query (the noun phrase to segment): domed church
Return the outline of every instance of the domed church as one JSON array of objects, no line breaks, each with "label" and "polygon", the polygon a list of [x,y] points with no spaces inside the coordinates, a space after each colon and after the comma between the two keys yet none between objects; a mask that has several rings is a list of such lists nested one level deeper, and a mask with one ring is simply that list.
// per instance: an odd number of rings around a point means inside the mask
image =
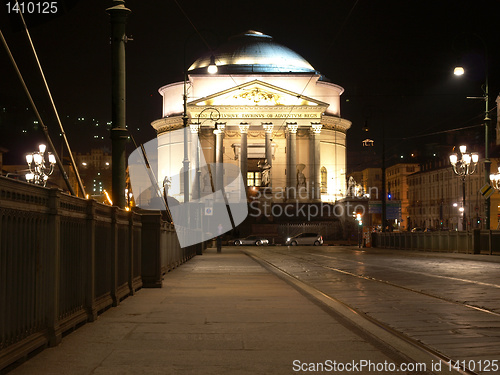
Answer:
[{"label": "domed church", "polygon": [[[158,89],[163,99],[162,118],[151,123],[158,135],[158,181],[169,181],[169,195],[182,202],[183,181],[171,181],[169,177],[179,173],[183,157],[182,148],[175,149],[167,134],[183,128],[184,96],[186,92],[186,109],[189,133],[197,135],[205,163],[217,163],[232,164],[240,168],[244,185],[248,195],[264,189],[272,194],[273,203],[284,203],[291,200],[306,203],[335,202],[343,198],[346,192],[345,172],[346,168],[346,133],[352,123],[340,116],[340,96],[344,91],[342,87],[330,82],[310,65],[304,58],[288,48],[275,42],[272,37],[252,30],[233,37],[212,54],[199,58],[189,67],[185,82],[172,83]],[[215,74],[208,73],[207,68],[214,62],[218,69]],[[196,151],[191,147],[189,155]]]}]

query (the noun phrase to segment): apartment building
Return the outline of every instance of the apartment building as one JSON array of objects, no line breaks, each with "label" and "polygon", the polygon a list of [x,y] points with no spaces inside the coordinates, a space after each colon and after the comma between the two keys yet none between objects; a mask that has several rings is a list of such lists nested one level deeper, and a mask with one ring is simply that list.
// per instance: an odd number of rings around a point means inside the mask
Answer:
[{"label": "apartment building", "polygon": [[399,230],[406,230],[411,229],[408,222],[410,217],[409,208],[410,203],[409,196],[408,180],[409,176],[419,171],[421,167],[416,163],[399,163],[387,168],[386,169],[386,189],[388,200],[400,201],[401,219],[398,224]]},{"label": "apartment building", "polygon": [[[466,177],[465,181],[454,173],[452,168],[447,160],[441,160],[435,163],[424,165],[420,171],[408,176],[408,197],[409,201],[408,212],[408,228],[418,228],[436,230],[469,230],[477,228],[484,229],[485,200],[480,190],[485,183],[484,178],[484,161],[479,162],[474,173]],[[490,208],[491,212],[490,219],[492,229],[496,227],[500,194],[497,192],[490,197],[491,201]],[[496,170],[498,164],[497,160],[492,160],[491,170]],[[465,183],[465,202],[462,196]],[[465,212],[465,223],[464,218],[463,212]]]}]

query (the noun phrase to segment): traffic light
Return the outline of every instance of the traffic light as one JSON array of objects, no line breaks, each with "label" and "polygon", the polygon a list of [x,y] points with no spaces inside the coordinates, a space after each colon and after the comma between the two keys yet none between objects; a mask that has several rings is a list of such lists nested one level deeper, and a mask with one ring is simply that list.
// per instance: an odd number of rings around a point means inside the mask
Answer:
[{"label": "traffic light", "polygon": [[358,225],[361,226],[362,226],[362,214],[360,213],[356,213],[356,220],[358,221]]}]

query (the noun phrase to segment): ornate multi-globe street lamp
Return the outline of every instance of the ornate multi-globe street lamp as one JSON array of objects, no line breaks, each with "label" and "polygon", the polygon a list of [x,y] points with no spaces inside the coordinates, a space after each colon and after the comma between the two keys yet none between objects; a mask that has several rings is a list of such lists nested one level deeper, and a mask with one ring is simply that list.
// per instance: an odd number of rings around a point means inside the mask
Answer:
[{"label": "ornate multi-globe street lamp", "polygon": [[[497,190],[500,191],[500,167],[498,167],[498,173],[494,173],[490,174],[490,178],[491,184],[492,187]],[[499,229],[500,227],[500,217],[497,225],[497,229]]]},{"label": "ornate multi-globe street lamp", "polygon": [[462,204],[463,214],[462,218],[463,220],[462,229],[467,231],[467,224],[465,204],[466,198],[466,187],[465,182],[466,176],[473,174],[475,172],[477,164],[479,157],[477,153],[467,153],[465,144],[464,145],[459,146],[459,153],[454,153],[449,156],[452,167],[455,174],[462,178]]},{"label": "ornate multi-globe street lamp", "polygon": [[[478,97],[466,97],[469,99],[476,99],[483,100],[485,104],[484,115],[485,140],[484,163],[484,178],[485,184],[490,184],[490,172],[491,162],[489,158],[489,123],[491,120],[489,117],[489,93],[488,70],[488,50],[486,42],[478,35],[473,33],[472,35],[478,39],[481,43],[484,51],[485,77],[484,83],[481,87],[483,91],[483,95]],[[490,197],[485,197],[485,229],[490,230]],[[461,76],[465,74],[465,69],[461,66],[454,67],[454,75]]]},{"label": "ornate multi-globe street lamp", "polygon": [[498,167],[498,173],[494,173],[490,174],[490,179],[492,187],[497,190],[500,190],[500,167]]},{"label": "ornate multi-globe street lamp", "polygon": [[38,152],[34,152],[26,155],[26,160],[29,167],[30,172],[25,175],[27,181],[38,185],[45,186],[47,181],[49,177],[53,172],[56,161],[55,156],[50,152],[46,152],[46,145],[40,143]]}]

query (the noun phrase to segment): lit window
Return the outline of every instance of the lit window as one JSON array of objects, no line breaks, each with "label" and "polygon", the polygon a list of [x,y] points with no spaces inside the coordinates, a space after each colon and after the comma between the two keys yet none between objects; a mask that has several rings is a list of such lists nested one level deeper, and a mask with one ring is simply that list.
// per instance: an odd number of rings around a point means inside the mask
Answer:
[{"label": "lit window", "polygon": [[247,186],[261,186],[261,172],[247,172]]}]

